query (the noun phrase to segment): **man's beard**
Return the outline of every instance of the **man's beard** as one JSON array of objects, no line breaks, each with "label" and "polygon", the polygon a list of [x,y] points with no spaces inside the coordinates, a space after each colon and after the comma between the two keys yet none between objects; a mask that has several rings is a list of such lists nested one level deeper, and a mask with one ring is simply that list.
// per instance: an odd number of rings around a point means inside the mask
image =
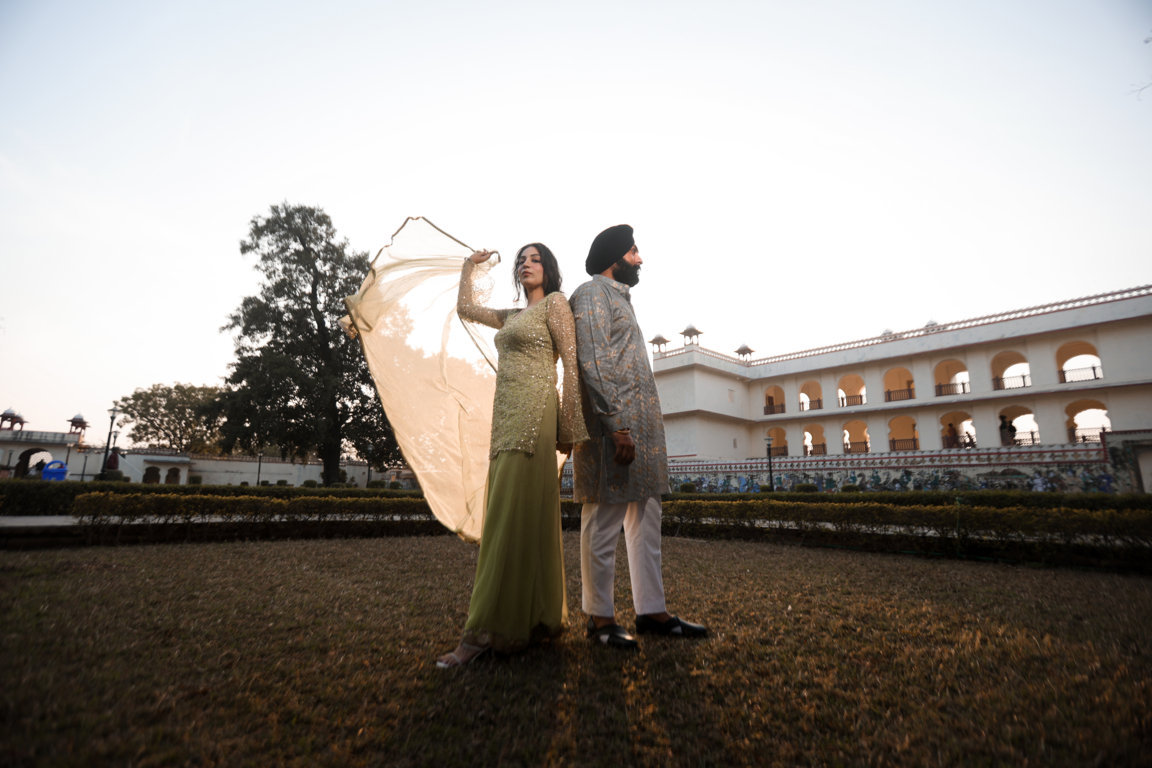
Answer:
[{"label": "man's beard", "polygon": [[629,286],[634,286],[638,283],[641,264],[632,265],[622,258],[613,265],[613,278],[617,281]]}]

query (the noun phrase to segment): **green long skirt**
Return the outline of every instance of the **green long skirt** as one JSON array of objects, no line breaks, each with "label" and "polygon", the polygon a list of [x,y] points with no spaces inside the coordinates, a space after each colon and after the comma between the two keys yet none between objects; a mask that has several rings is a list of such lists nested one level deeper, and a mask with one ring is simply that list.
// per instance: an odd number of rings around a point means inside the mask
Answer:
[{"label": "green long skirt", "polygon": [[559,636],[567,620],[556,451],[557,400],[554,391],[548,401],[533,455],[517,451],[502,451],[491,461],[487,479],[487,502],[474,585],[464,636],[466,642],[504,652],[519,650],[538,640]]}]

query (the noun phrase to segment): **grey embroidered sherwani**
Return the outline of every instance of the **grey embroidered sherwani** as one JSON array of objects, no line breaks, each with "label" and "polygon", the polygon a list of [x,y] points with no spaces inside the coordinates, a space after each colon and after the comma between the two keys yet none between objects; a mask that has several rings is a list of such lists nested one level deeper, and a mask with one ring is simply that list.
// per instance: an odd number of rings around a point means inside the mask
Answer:
[{"label": "grey embroidered sherwani", "polygon": [[[600,274],[574,290],[570,301],[576,325],[577,353],[584,393],[583,404],[590,440],[573,447],[574,501],[586,503],[616,503],[638,501],[653,497],[658,500],[668,489],[666,446],[661,407],[644,340],[631,304],[628,286]],[[615,450],[611,432],[628,427],[636,447],[636,458],[630,465],[620,465],[613,461]]]}]

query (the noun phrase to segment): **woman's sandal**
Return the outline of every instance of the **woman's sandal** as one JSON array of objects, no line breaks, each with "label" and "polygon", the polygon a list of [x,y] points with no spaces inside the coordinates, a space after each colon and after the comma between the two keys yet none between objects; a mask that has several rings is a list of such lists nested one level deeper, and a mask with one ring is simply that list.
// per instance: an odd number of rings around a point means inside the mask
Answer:
[{"label": "woman's sandal", "polygon": [[440,669],[447,669],[465,665],[474,661],[485,654],[490,650],[490,646],[477,646],[461,642],[457,649],[439,658],[436,662],[436,667]]}]

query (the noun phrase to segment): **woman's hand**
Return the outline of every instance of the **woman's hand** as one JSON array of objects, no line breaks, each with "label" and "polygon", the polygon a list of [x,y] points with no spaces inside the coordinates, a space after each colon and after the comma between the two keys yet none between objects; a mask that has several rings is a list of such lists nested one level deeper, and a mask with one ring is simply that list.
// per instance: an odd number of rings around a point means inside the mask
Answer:
[{"label": "woman's hand", "polygon": [[472,253],[470,257],[471,261],[476,264],[480,264],[488,260],[495,251],[483,250],[479,250]]}]

